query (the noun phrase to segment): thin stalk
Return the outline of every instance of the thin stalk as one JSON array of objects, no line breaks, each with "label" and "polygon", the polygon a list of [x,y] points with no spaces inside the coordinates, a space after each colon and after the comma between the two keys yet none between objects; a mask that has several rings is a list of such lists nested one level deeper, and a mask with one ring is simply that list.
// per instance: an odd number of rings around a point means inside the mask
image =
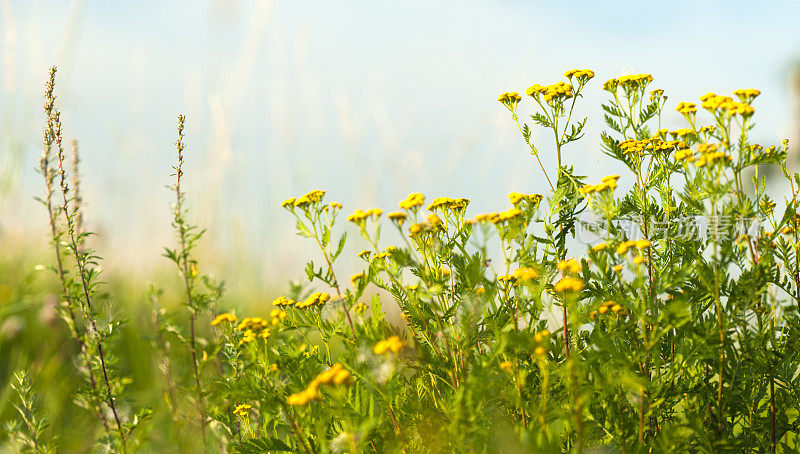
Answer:
[{"label": "thin stalk", "polygon": [[175,168],[176,174],[176,183],[174,187],[176,196],[175,211],[175,223],[178,230],[180,249],[178,257],[178,263],[183,279],[190,316],[190,341],[189,348],[191,357],[202,439],[204,451],[207,452],[206,439],[206,419],[196,351],[196,339],[195,326],[198,309],[195,304],[192,292],[193,285],[187,248],[187,229],[183,214],[183,195],[181,191],[183,156],[185,146],[183,142],[184,134],[185,116],[181,115],[178,118],[178,140],[176,144],[178,162]]},{"label": "thin stalk", "polygon": [[69,209],[69,186],[66,180],[66,171],[64,167],[64,155],[60,117],[60,112],[53,110],[53,123],[58,152],[58,169],[63,203],[61,210],[64,215],[71,248],[75,257],[87,312],[86,316],[90,323],[92,334],[96,337],[97,349],[107,393],[107,402],[112,412],[120,438],[122,451],[126,451],[126,437],[118,413],[107,370],[102,340],[94,318],[94,310],[91,300],[89,285],[87,281],[86,256],[79,246],[74,221]]},{"label": "thin stalk", "polygon": [[337,298],[340,302],[354,340],[359,340],[355,332],[353,323],[348,309],[341,295],[340,287],[334,271],[332,260],[329,255],[327,250],[323,246],[319,238],[318,230],[315,222],[312,221],[312,226],[314,230],[314,238],[323,255],[331,274],[333,281],[333,286],[337,294]]}]

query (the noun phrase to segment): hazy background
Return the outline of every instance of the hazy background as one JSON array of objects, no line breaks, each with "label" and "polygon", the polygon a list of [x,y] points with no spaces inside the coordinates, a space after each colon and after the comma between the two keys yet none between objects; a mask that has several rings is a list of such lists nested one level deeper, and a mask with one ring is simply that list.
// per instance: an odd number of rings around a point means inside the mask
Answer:
[{"label": "hazy background", "polygon": [[[411,191],[472,198],[470,214],[506,208],[508,191],[545,192],[546,185],[505,110],[495,100],[499,93],[562,80],[562,72],[575,67],[595,69],[597,77],[588,87],[579,114],[591,116],[585,139],[568,147],[565,159],[594,179],[614,170],[600,150],[602,81],[627,73],[650,72],[668,95],[668,127],[684,126],[673,107],[679,101],[694,101],[707,90],[726,93],[738,88],[760,88],[763,94],[756,102],[758,125],[753,137],[766,146],[797,135],[797,65],[800,54],[800,1],[674,1],[660,6],[656,2],[396,1],[250,1],[246,0],[105,2],[101,1],[0,0],[0,239],[46,244],[44,212],[32,197],[42,194],[41,178],[34,170],[41,150],[42,92],[49,65],[58,64],[57,93],[67,139],[78,138],[83,161],[82,176],[89,227],[101,234],[96,244],[110,269],[131,263],[139,271],[164,262],[159,253],[171,241],[169,203],[177,114],[187,114],[186,187],[196,221],[211,231],[202,249],[218,269],[235,270],[227,279],[272,282],[302,275],[302,259],[312,246],[294,235],[293,220],[277,206],[285,198],[319,188],[345,205],[345,212],[377,205],[389,211]],[[555,168],[550,137],[535,133],[546,167]]]}]

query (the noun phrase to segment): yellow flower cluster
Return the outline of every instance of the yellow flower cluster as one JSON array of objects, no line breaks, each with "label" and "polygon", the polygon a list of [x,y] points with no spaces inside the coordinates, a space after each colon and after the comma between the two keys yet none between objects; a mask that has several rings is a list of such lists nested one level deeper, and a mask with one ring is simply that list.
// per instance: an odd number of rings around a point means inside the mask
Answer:
[{"label": "yellow flower cluster", "polygon": [[331,368],[317,375],[308,385],[305,390],[298,393],[291,394],[287,399],[287,404],[295,406],[301,406],[305,405],[312,400],[319,400],[321,396],[318,389],[322,386],[345,385],[351,384],[353,380],[351,373],[339,363],[335,363]]},{"label": "yellow flower cluster", "polygon": [[276,326],[288,316],[288,312],[278,309],[273,309],[270,313],[271,320],[270,323],[274,326]]},{"label": "yellow flower cluster", "polygon": [[620,244],[617,249],[617,254],[622,255],[626,254],[631,248],[635,248],[640,250],[648,248],[652,245],[651,241],[644,239],[639,239],[637,240],[633,240],[625,241]]},{"label": "yellow flower cluster", "polygon": [[695,134],[693,130],[688,128],[682,128],[671,132],[674,136],[683,138],[691,134]]},{"label": "yellow flower cluster", "polygon": [[228,313],[223,313],[214,318],[211,322],[211,326],[216,326],[223,322],[227,322],[232,323],[237,321],[237,317],[235,315]]},{"label": "yellow flower cluster", "polygon": [[505,212],[495,213],[496,212],[480,214],[475,217],[476,221],[481,222],[490,222],[494,224],[502,223],[513,220],[522,216],[524,212],[515,207]]},{"label": "yellow flower cluster", "polygon": [[512,192],[508,194],[508,198],[511,204],[515,206],[524,200],[528,200],[530,202],[534,205],[539,203],[543,199],[542,195],[538,194],[525,194],[517,192]]},{"label": "yellow flower cluster", "polygon": [[359,281],[363,279],[364,277],[364,272],[358,272],[360,273],[353,274],[350,278],[351,283],[353,286],[357,286]]},{"label": "yellow flower cluster", "polygon": [[602,178],[600,183],[596,185],[586,185],[579,189],[579,192],[584,195],[590,194],[594,192],[599,193],[608,190],[614,191],[618,186],[617,181],[620,177],[619,175],[609,175]]},{"label": "yellow flower cluster", "polygon": [[664,90],[662,89],[656,89],[651,91],[650,96],[650,101],[654,101],[661,98],[664,94]]},{"label": "yellow flower cluster", "polygon": [[387,215],[387,217],[391,220],[395,222],[399,225],[403,224],[407,217],[406,213],[400,212],[392,212]]},{"label": "yellow flower cluster", "polygon": [[368,261],[371,255],[372,251],[368,250],[361,250],[357,255],[358,257]]},{"label": "yellow flower cluster", "polygon": [[313,292],[304,302],[295,302],[295,307],[300,308],[304,308],[313,306],[317,305],[322,307],[330,298],[330,294],[323,292]]},{"label": "yellow flower cluster", "polygon": [[374,259],[376,260],[385,259],[391,257],[393,252],[394,252],[398,249],[394,246],[388,246],[384,252],[379,253],[375,255]]},{"label": "yellow flower cluster", "polygon": [[505,275],[499,275],[497,279],[498,279],[498,281],[505,285],[510,283],[516,285],[517,279],[513,274],[509,274]]},{"label": "yellow flower cluster", "polygon": [[516,92],[507,92],[502,94],[498,97],[498,101],[502,103],[502,104],[511,105],[518,103],[521,99],[521,96]]},{"label": "yellow flower cluster", "polygon": [[526,94],[537,99],[541,94],[545,102],[550,102],[555,99],[562,99],[571,98],[573,95],[572,91],[573,89],[572,85],[562,82],[557,82],[557,83],[546,86],[535,84],[531,86],[526,90]]},{"label": "yellow flower cluster", "polygon": [[512,367],[512,363],[509,361],[503,361],[499,363],[499,368],[504,371],[507,372],[511,371]]},{"label": "yellow flower cluster", "polygon": [[571,273],[576,274],[580,272],[582,268],[580,262],[573,258],[569,259],[560,261],[557,265],[557,269],[565,273]]},{"label": "yellow flower cluster", "polygon": [[598,244],[591,247],[593,248],[591,248],[594,252],[598,252],[603,250],[607,248],[609,246],[605,243],[600,243]]},{"label": "yellow flower cluster", "polygon": [[587,69],[579,70],[581,69],[573,69],[566,72],[563,75],[569,79],[573,77],[577,78],[580,81],[584,82],[589,80],[595,77],[594,71]]},{"label": "yellow flower cluster", "polygon": [[664,141],[658,136],[662,132],[666,133],[666,130],[663,130],[649,139],[635,140],[631,139],[620,142],[619,146],[625,155],[626,154],[636,153],[640,154],[646,151],[657,152],[665,152],[670,151],[677,147],[686,147],[687,145],[682,141],[677,140],[671,141]]},{"label": "yellow flower cluster", "polygon": [[564,277],[554,285],[554,290],[559,293],[580,292],[583,288],[583,282],[579,279],[574,278],[570,277]]},{"label": "yellow flower cluster", "polygon": [[643,153],[651,141],[649,139],[637,140],[630,139],[620,142],[619,146],[624,154],[639,153]]},{"label": "yellow flower cluster", "polygon": [[431,204],[426,208],[431,211],[436,209],[440,209],[461,210],[465,209],[470,202],[470,200],[465,198],[459,198],[455,199],[448,197],[440,197],[433,200]]},{"label": "yellow flower cluster", "polygon": [[534,353],[538,356],[542,356],[546,354],[549,343],[549,339],[551,335],[550,331],[546,329],[535,334],[534,337],[535,342],[539,345],[534,349]]},{"label": "yellow flower cluster", "polygon": [[259,330],[265,328],[269,325],[268,321],[260,317],[247,317],[243,319],[236,328],[241,331],[252,330]]},{"label": "yellow flower cluster", "polygon": [[596,319],[598,313],[603,315],[611,311],[613,314],[621,316],[626,314],[628,312],[620,305],[613,301],[606,301],[599,306],[597,310],[590,313],[590,317],[592,320]]},{"label": "yellow flower cluster", "polygon": [[535,269],[526,267],[524,268],[519,268],[513,272],[518,281],[522,282],[527,281],[533,280],[539,278],[539,273]]},{"label": "yellow flower cluster", "polygon": [[635,75],[627,75],[616,78],[609,79],[603,84],[602,88],[607,91],[614,92],[620,86],[627,90],[647,86],[653,79],[650,74],[637,74]]},{"label": "yellow flower cluster", "polygon": [[375,209],[364,210],[358,209],[352,214],[347,217],[347,220],[354,223],[359,224],[363,223],[366,219],[370,217],[378,218],[383,214],[383,210],[379,208],[373,208]]},{"label": "yellow flower cluster", "polygon": [[696,167],[702,167],[708,164],[712,164],[716,161],[720,161],[727,162],[733,159],[722,151],[718,151],[720,145],[714,144],[702,143],[698,145],[698,151],[701,155],[696,161]]},{"label": "yellow flower cluster", "polygon": [[394,335],[384,340],[380,341],[375,345],[373,349],[373,353],[377,355],[381,355],[386,353],[390,351],[394,353],[398,353],[406,344],[406,343],[400,340],[399,336]]},{"label": "yellow flower cluster", "polygon": [[753,107],[746,103],[742,102],[735,102],[732,98],[727,96],[717,95],[713,92],[709,92],[699,98],[702,102],[702,107],[711,112],[715,112],[719,110],[723,110],[730,115],[738,114],[746,117],[752,115],[755,111]]},{"label": "yellow flower cluster", "polygon": [[239,344],[249,343],[255,340],[259,337],[263,339],[269,338],[271,334],[269,328],[269,322],[261,317],[247,317],[242,319],[237,328],[238,330],[243,332],[243,336]]},{"label": "yellow flower cluster", "polygon": [[712,164],[716,161],[730,162],[733,159],[722,151],[717,151],[719,152],[709,153],[701,157],[696,160],[696,167],[702,167],[708,164]]},{"label": "yellow flower cluster", "polygon": [[358,303],[353,306],[353,310],[355,314],[360,315],[364,314],[367,308],[367,305],[363,303]]},{"label": "yellow flower cluster", "polygon": [[243,404],[241,405],[237,405],[234,410],[234,414],[242,418],[246,418],[249,414],[249,410],[253,407],[251,405],[247,404]]},{"label": "yellow flower cluster", "polygon": [[695,104],[688,102],[679,102],[675,110],[684,115],[692,114],[697,112],[697,108]]},{"label": "yellow flower cluster", "polygon": [[757,97],[761,94],[760,90],[756,89],[738,89],[732,93],[739,98],[741,102],[749,103],[753,101]]},{"label": "yellow flower cluster", "polygon": [[288,199],[281,203],[281,206],[285,208],[297,207],[301,207],[301,208],[321,202],[326,192],[323,190],[314,190],[297,199],[293,198]]},{"label": "yellow flower cluster", "polygon": [[[511,284],[515,286],[519,285],[521,283],[532,281],[540,277],[538,271],[532,268],[524,267],[516,269],[512,274],[498,276],[497,280],[504,284]],[[485,294],[485,289],[480,288],[478,293]]]},{"label": "yellow flower cluster", "polygon": [[288,306],[294,306],[295,302],[294,301],[283,296],[282,296],[274,300],[273,301],[273,305],[277,307]]},{"label": "yellow flower cluster", "polygon": [[437,230],[437,225],[426,222],[418,223],[412,224],[409,228],[409,237],[414,237],[420,233],[426,233],[431,232]]},{"label": "yellow flower cluster", "polygon": [[399,203],[399,208],[404,209],[412,209],[420,207],[424,204],[425,198],[421,193],[412,193],[407,196],[407,198]]},{"label": "yellow flower cluster", "polygon": [[686,160],[692,163],[695,159],[694,155],[694,151],[690,149],[683,149],[675,152],[674,156],[676,161]]}]

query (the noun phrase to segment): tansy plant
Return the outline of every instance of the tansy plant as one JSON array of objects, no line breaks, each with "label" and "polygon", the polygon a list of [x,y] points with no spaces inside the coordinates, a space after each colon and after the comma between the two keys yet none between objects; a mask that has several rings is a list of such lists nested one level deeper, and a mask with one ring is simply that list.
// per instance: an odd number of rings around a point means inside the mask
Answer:
[{"label": "tansy plant", "polygon": [[[188,223],[181,190],[184,121],[180,118],[173,222],[179,245],[166,253],[180,271],[187,318],[157,306],[164,297],[156,288],[149,293],[155,306],[152,342],[165,375],[164,398],[175,429],[159,442],[191,450],[249,452],[619,452],[798,452],[800,423],[800,253],[800,176],[786,169],[788,143],[768,148],[751,142],[758,89],[736,90],[731,96],[708,93],[696,102],[677,103],[682,122],[667,126],[664,116],[673,106],[649,74],[618,76],[597,87],[592,70],[571,70],[562,81],[502,94],[498,99],[511,116],[550,189],[549,194],[510,193],[507,206],[496,212],[470,214],[468,198],[409,195],[390,211],[374,208],[347,211],[320,189],[285,200],[281,205],[294,220],[298,234],[315,244],[316,254],[305,268],[307,284],[296,283],[270,305],[246,316],[214,309],[222,289],[200,273],[192,252],[201,232]],[[64,317],[76,341],[76,362],[91,385],[81,392],[83,407],[97,416],[102,441],[119,450],[148,441],[148,431],[131,441],[133,404],[120,408],[121,383],[96,354],[113,330],[93,325],[93,255],[80,243],[67,188],[63,209],[51,204],[55,174],[46,152],[43,165],[57,268],[64,295]],[[603,151],[625,171],[590,182],[575,158],[587,119],[578,119],[578,101],[586,89],[605,90]],[[359,269],[348,278],[341,272],[347,227],[361,236],[362,251],[350,259]],[[541,139],[554,141],[556,169],[548,169],[541,159]],[[780,170],[786,183],[767,186],[766,169]],[[26,439],[39,439],[43,431],[28,421]],[[787,193],[780,210],[769,189]],[[577,232],[594,238],[590,244],[575,246]],[[48,113],[48,131],[57,129],[57,115]],[[397,319],[385,316],[384,305],[400,310]],[[45,134],[46,149],[53,146],[53,135]],[[169,348],[176,338],[185,348]],[[76,262],[72,274],[65,262]]]}]

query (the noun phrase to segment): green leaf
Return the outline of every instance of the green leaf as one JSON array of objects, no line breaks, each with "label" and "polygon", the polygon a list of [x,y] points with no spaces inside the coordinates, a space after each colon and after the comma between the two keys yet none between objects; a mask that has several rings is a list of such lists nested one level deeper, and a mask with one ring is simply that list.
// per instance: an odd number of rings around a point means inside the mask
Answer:
[{"label": "green leaf", "polygon": [[296,223],[297,234],[308,238],[313,238],[314,236],[313,234],[308,228],[302,221],[298,219]]},{"label": "green leaf", "polygon": [[292,451],[293,449],[281,440],[274,438],[263,437],[256,439],[251,439],[235,446],[236,453],[247,454],[254,454],[259,453],[259,454],[272,451],[284,452],[285,451]]},{"label": "green leaf", "polygon": [[332,259],[335,260],[342,252],[346,242],[347,232],[344,232],[340,239],[339,239],[337,248],[335,252],[332,256]]}]

